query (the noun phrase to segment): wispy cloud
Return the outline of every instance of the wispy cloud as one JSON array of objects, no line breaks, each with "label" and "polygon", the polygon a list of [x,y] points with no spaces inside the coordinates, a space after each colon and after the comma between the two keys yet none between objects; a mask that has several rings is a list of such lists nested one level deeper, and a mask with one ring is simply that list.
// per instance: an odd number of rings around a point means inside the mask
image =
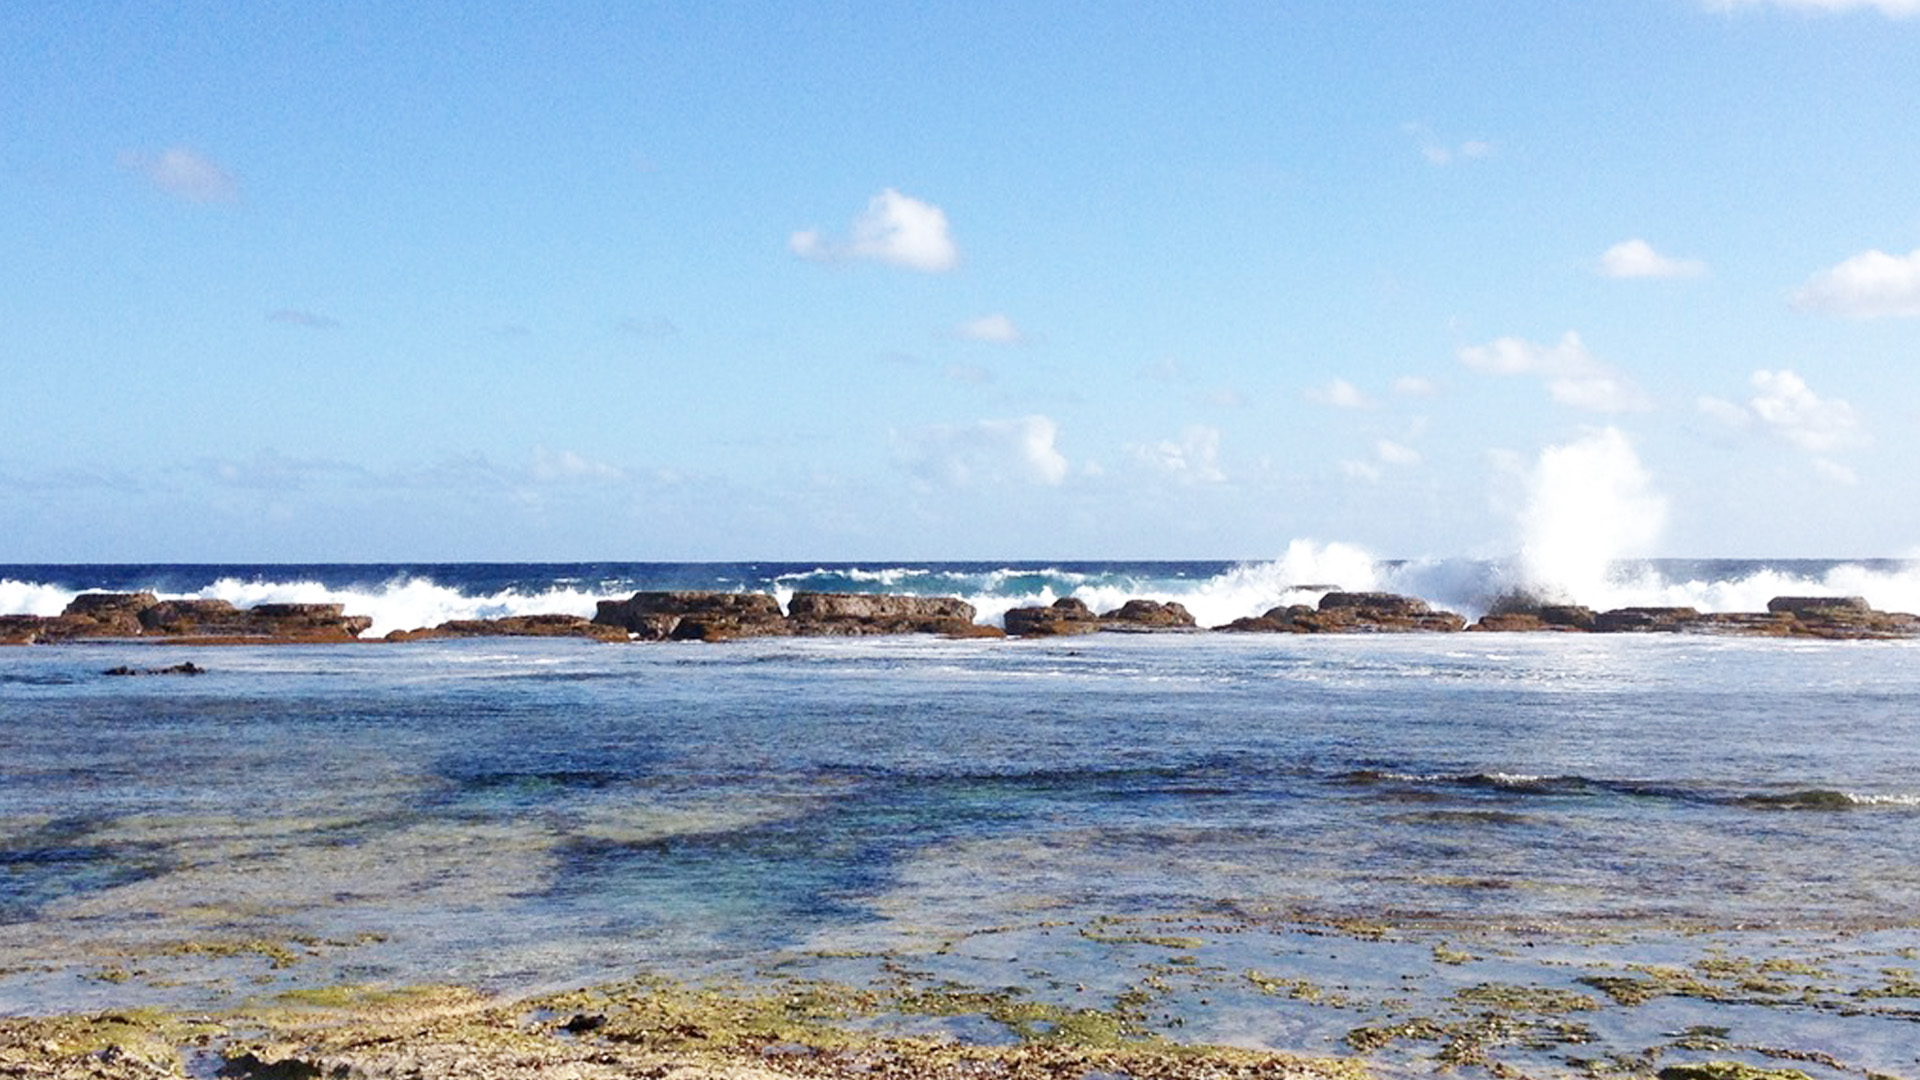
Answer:
[{"label": "wispy cloud", "polygon": [[1335,407],[1349,409],[1366,409],[1374,407],[1372,399],[1352,383],[1344,379],[1335,378],[1324,385],[1310,388],[1303,395],[1310,401]]},{"label": "wispy cloud", "polygon": [[1707,265],[1701,260],[1669,257],[1658,252],[1646,240],[1635,238],[1613,245],[1599,257],[1596,269],[1602,276],[1621,279],[1644,278],[1695,278],[1707,274]]},{"label": "wispy cloud", "polygon": [[1225,482],[1226,477],[1218,462],[1221,437],[1218,429],[1197,425],[1186,428],[1178,440],[1166,440],[1132,447],[1135,459],[1154,472],[1186,484],[1209,484]]},{"label": "wispy cloud", "polygon": [[1651,407],[1644,394],[1628,379],[1592,355],[1576,333],[1569,331],[1558,344],[1544,345],[1513,337],[1500,338],[1486,345],[1465,347],[1459,351],[1459,359],[1470,369],[1484,373],[1505,376],[1533,375],[1545,380],[1552,400],[1578,409],[1604,413],[1641,411]]},{"label": "wispy cloud", "polygon": [[1406,468],[1419,465],[1423,460],[1422,456],[1417,450],[1389,439],[1380,439],[1376,443],[1372,453],[1368,458],[1341,461],[1341,470],[1351,478],[1375,482],[1383,479],[1390,468]]},{"label": "wispy cloud", "polygon": [[618,481],[626,478],[627,471],[615,465],[590,459],[570,450],[553,451],[542,445],[535,445],[526,475],[532,480],[541,483],[558,483]]},{"label": "wispy cloud", "polygon": [[962,340],[994,344],[1011,345],[1024,343],[1027,339],[1023,330],[1007,315],[995,313],[983,316],[968,321],[954,328],[951,335]]},{"label": "wispy cloud", "polygon": [[1422,156],[1428,163],[1437,167],[1447,166],[1463,160],[1474,160],[1489,157],[1494,151],[1493,143],[1479,138],[1455,143],[1440,139],[1424,125],[1416,123],[1403,124],[1403,130],[1414,138]]},{"label": "wispy cloud", "polygon": [[267,313],[266,320],[275,323],[298,326],[314,329],[334,329],[341,325],[338,320],[326,315],[303,309],[280,309]]},{"label": "wispy cloud", "polygon": [[129,151],[121,154],[119,159],[122,166],[141,173],[159,190],[177,199],[198,204],[232,204],[240,202],[241,194],[239,183],[232,173],[209,158],[189,148],[177,146],[156,153]]},{"label": "wispy cloud", "polygon": [[829,239],[816,230],[796,231],[789,236],[789,247],[797,256],[818,262],[875,261],[931,273],[950,270],[958,264],[959,255],[944,210],[890,188],[871,199],[866,210],[854,220],[848,240]]},{"label": "wispy cloud", "polygon": [[1855,411],[1846,400],[1822,399],[1792,370],[1755,371],[1750,381],[1755,393],[1744,405],[1705,396],[1698,401],[1701,411],[1734,428],[1756,428],[1810,453],[1825,454],[1862,442]]},{"label": "wispy cloud", "polygon": [[1792,305],[1804,311],[1855,318],[1898,317],[1920,316],[1920,248],[1905,256],[1892,255],[1876,249],[1861,253],[1815,275],[1790,297]]},{"label": "wispy cloud", "polygon": [[1391,387],[1393,393],[1398,396],[1409,397],[1429,398],[1438,396],[1440,392],[1438,385],[1431,380],[1416,376],[1403,376],[1395,379]]},{"label": "wispy cloud", "polygon": [[1062,484],[1071,467],[1057,447],[1058,425],[1045,415],[1034,415],[1011,420],[986,420],[964,425],[943,425],[894,434],[895,451],[903,465],[924,482],[934,486],[958,488],[1019,483],[1048,486]]},{"label": "wispy cloud", "polygon": [[1791,9],[1838,13],[1859,10],[1873,10],[1893,18],[1902,18],[1920,14],[1920,0],[1706,0],[1709,10],[1732,11],[1740,8],[1767,5]]}]

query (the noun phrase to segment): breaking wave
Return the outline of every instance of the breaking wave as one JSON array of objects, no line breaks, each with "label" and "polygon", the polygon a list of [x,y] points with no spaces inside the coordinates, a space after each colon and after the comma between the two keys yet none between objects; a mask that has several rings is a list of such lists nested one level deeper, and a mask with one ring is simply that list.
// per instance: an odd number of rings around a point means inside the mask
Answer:
[{"label": "breaking wave", "polygon": [[[1097,611],[1113,610],[1131,598],[1179,602],[1204,626],[1217,626],[1286,604],[1314,604],[1329,590],[1400,592],[1476,619],[1504,596],[1531,589],[1538,563],[1476,559],[1382,560],[1351,544],[1296,540],[1277,558],[1265,561],[831,564],[489,564],[210,566],[0,566],[0,614],[56,615],[82,590],[152,591],[163,599],[220,599],[245,607],[274,602],[334,602],[374,620],[369,636],[436,625],[449,620],[536,614],[593,615],[598,600],[624,598],[639,590],[676,589],[770,592],[784,605],[799,591],[888,592],[959,597],[974,605],[982,622],[998,623],[1012,607],[1047,604],[1072,596]],[[1903,560],[1618,560],[1567,599],[1600,610],[1629,606],[1690,606],[1705,612],[1762,611],[1773,597],[1788,595],[1859,595],[1881,611],[1920,612],[1920,567]]]}]

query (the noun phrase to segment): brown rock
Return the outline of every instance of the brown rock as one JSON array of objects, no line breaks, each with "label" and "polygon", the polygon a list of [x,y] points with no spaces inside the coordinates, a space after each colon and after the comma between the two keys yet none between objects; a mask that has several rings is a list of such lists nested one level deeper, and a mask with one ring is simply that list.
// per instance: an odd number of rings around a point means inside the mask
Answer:
[{"label": "brown rock", "polygon": [[580,616],[560,614],[537,614],[494,619],[452,620],[430,629],[391,632],[386,639],[393,641],[406,641],[432,639],[512,636],[519,637],[581,637],[604,641],[628,641],[628,632],[620,627],[597,623]]},{"label": "brown rock", "polygon": [[1802,618],[1809,612],[1820,615],[1835,614],[1870,614],[1874,611],[1863,597],[1813,596],[1782,596],[1768,600],[1767,611],[1771,613],[1789,613]]},{"label": "brown rock", "polygon": [[1656,607],[1647,606],[1615,609],[1595,615],[1593,631],[1605,633],[1636,632],[1677,632],[1700,620],[1701,613],[1690,607]]},{"label": "brown rock", "polygon": [[797,634],[812,636],[849,636],[878,634],[933,633],[957,636],[969,634],[976,612],[972,605],[954,597],[925,597],[885,594],[797,592],[788,603],[788,618]]},{"label": "brown rock", "polygon": [[1317,612],[1313,607],[1297,604],[1273,607],[1259,617],[1243,617],[1214,629],[1235,632],[1300,633],[1314,632],[1314,623],[1317,619]]},{"label": "brown rock", "polygon": [[1349,609],[1375,616],[1411,618],[1430,613],[1430,606],[1422,599],[1381,592],[1352,592],[1337,591],[1324,594],[1317,608],[1322,612]]},{"label": "brown rock", "polygon": [[1177,602],[1159,602],[1141,599],[1129,600],[1120,608],[1101,615],[1100,620],[1105,630],[1134,631],[1176,630],[1193,629],[1196,625],[1194,618],[1183,605]]},{"label": "brown rock", "polygon": [[50,620],[43,617],[27,615],[0,615],[0,645],[23,645],[32,644],[39,640],[44,633]]},{"label": "brown rock", "polygon": [[1389,593],[1367,592],[1361,593],[1335,592],[1324,595],[1313,616],[1295,616],[1292,621],[1309,632],[1452,632],[1464,629],[1466,619],[1452,612],[1434,611],[1424,600]]},{"label": "brown rock", "polygon": [[775,598],[769,594],[698,591],[669,591],[665,592],[637,592],[628,601],[600,600],[593,622],[621,628],[643,640],[693,640],[716,641],[744,637],[785,635],[792,631]]},{"label": "brown rock", "polygon": [[1026,607],[1009,610],[1004,617],[1005,633],[1015,636],[1059,636],[1092,633],[1101,629],[1101,623],[1084,602],[1072,597],[1058,599],[1049,607]]},{"label": "brown rock", "polygon": [[64,632],[56,631],[60,636],[81,637],[104,636],[136,636],[142,633],[140,614],[159,601],[152,592],[124,593],[92,592],[77,595],[63,610]]}]

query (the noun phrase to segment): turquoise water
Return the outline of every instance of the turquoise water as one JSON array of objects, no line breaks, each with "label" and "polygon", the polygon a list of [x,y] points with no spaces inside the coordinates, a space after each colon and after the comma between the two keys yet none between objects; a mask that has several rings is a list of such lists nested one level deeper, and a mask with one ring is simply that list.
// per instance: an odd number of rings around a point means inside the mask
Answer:
[{"label": "turquoise water", "polygon": [[[944,977],[1112,988],[1171,955],[1145,939],[1183,936],[1189,959],[1235,983],[1167,999],[1183,1034],[1328,1051],[1347,1028],[1495,976],[1554,980],[1718,948],[1824,956],[1868,981],[1920,943],[1920,655],[1912,643],[1811,643],[1690,637],[1467,635],[1343,638],[1105,635],[1064,641],[768,640],[719,645],[612,646],[536,640],[213,649],[107,644],[0,650],[0,1012],[226,1000],[269,987],[333,981],[461,981],[511,993],[657,971],[695,978],[781,971],[856,978],[888,950]],[[1370,1005],[1331,1015],[1255,994],[1237,976],[1250,969],[1337,984]],[[302,962],[286,968],[165,952],[169,942],[301,941]],[[1892,1074],[1920,1026],[1880,1015],[1843,1045]],[[1612,1038],[1652,1038],[1673,1010],[1739,1011],[1670,999],[1633,1011]],[[1763,1012],[1753,1030],[1783,1039],[1837,1014]],[[209,670],[199,677],[109,678],[105,669],[189,661]],[[1431,961],[1443,940],[1476,955],[1464,971]],[[1425,988],[1397,1007],[1391,986],[1410,970]]]}]

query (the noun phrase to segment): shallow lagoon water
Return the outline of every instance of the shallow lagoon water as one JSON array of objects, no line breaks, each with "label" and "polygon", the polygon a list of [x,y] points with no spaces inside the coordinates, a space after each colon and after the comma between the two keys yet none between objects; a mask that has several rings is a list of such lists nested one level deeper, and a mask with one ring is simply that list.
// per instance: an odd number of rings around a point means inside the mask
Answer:
[{"label": "shallow lagoon water", "polygon": [[[1473,1010],[1473,986],[1552,984],[1612,1005],[1579,978],[1655,966],[1714,972],[1714,958],[1818,957],[1831,1007],[1668,997],[1583,1018],[1599,1048],[1540,1050],[1547,1057],[1645,1047],[1686,1026],[1726,1027],[1737,1046],[1813,1046],[1836,1061],[1901,1076],[1920,1069],[1920,1001],[1868,994],[1920,944],[1920,654],[1911,643],[1807,643],[1698,637],[1464,635],[1344,638],[1102,635],[1068,641],[770,640],[715,646],[610,646],[535,640],[205,649],[109,644],[0,651],[0,1012],[42,1012],[146,1002],[204,1007],[275,988],[340,981],[456,981],[514,994],[654,971],[689,978],[879,978],[889,969],[1097,1004],[1153,979],[1152,1018],[1180,1037],[1337,1052],[1352,1028]],[[100,672],[192,659],[207,676],[118,678]],[[1398,1052],[1417,1063],[1435,1046],[1416,1042]]]}]

